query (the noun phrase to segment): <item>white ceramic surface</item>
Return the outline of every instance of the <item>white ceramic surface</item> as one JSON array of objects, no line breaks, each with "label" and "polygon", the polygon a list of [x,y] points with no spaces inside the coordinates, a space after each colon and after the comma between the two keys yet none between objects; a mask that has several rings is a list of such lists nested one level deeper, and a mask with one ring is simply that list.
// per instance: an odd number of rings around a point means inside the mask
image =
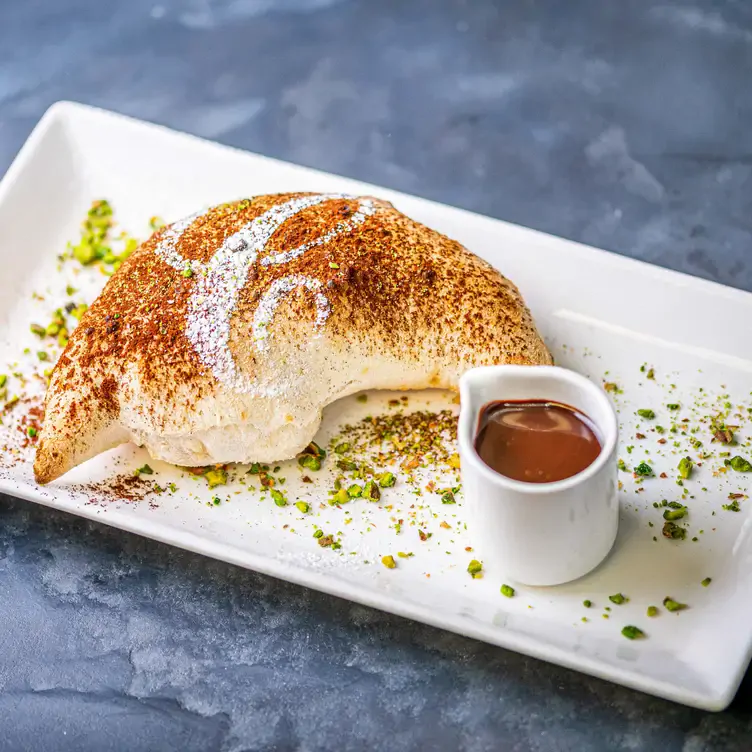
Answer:
[{"label": "white ceramic surface", "polygon": [[[502,598],[498,588],[508,575],[488,562],[482,579],[471,579],[466,571],[473,544],[464,528],[463,501],[446,507],[434,493],[417,499],[398,484],[389,494],[391,510],[383,504],[349,504],[347,526],[340,509],[323,507],[314,518],[319,525],[344,532],[341,552],[322,551],[311,536],[311,526],[294,507],[279,508],[246,490],[218,508],[206,505],[213,494],[194,481],[195,496],[168,495],[153,505],[109,502],[89,483],[112,475],[114,462],[134,469],[148,460],[144,452],[126,446],[88,463],[63,482],[41,489],[34,484],[29,462],[0,468],[1,491],[514,650],[690,705],[717,710],[729,704],[749,662],[752,646],[752,549],[747,501],[739,514],[721,509],[744,478],[715,475],[703,466],[691,482],[690,528],[697,541],[674,542],[660,538],[661,512],[652,503],[676,496],[676,455],[655,453],[655,434],[650,434],[650,459],[657,476],[642,484],[621,472],[619,533],[611,555],[591,574],[556,588],[519,588],[515,598]],[[92,198],[109,197],[122,227],[143,234],[147,218],[158,213],[170,222],[210,204],[258,193],[303,190],[381,196],[417,219],[455,238],[507,274],[520,287],[558,363],[598,381],[616,382],[621,437],[619,456],[633,465],[649,448],[634,439],[638,408],[654,406],[663,421],[667,399],[692,407],[701,388],[706,400],[727,399],[751,407],[752,339],[738,334],[752,316],[751,295],[440,204],[239,151],[93,109],[64,103],[50,109],[0,183],[0,266],[13,274],[0,274],[0,364],[18,361],[21,348],[38,349],[28,322],[47,319],[67,281],[58,270],[57,255],[76,234]],[[324,444],[340,424],[388,409],[388,395],[371,394],[366,405],[349,398],[327,408],[319,439]],[[686,611],[647,620],[644,608],[669,595],[691,605]],[[411,408],[456,408],[449,395],[429,392],[410,397]],[[84,270],[74,281],[77,288],[95,291],[105,280],[94,270]],[[379,556],[399,550],[416,554],[391,571],[380,565]],[[189,484],[163,463],[154,463],[155,480]],[[305,493],[325,499],[333,478],[323,474]],[[630,600],[602,618],[609,593],[624,592]],[[619,634],[625,624],[639,625],[647,639],[630,643]],[[434,535],[421,542],[410,513]],[[288,468],[290,493],[297,493],[295,462]],[[642,363],[655,367],[655,381],[646,380]],[[406,522],[398,535],[393,525],[403,509]],[[710,588],[699,585],[706,576],[714,577]],[[583,599],[592,599],[593,609],[583,610]]]},{"label": "white ceramic surface", "polygon": [[[615,412],[604,391],[580,374],[556,366],[530,367],[505,365],[471,369],[460,380],[461,410],[458,429],[458,440],[468,528],[480,556],[518,582],[533,586],[550,586],[565,583],[583,576],[600,564],[611,550],[617,534],[619,514],[616,457],[618,427]],[[517,481],[500,475],[481,460],[474,447],[480,413],[484,406],[493,401],[545,399],[574,407],[594,422],[601,443],[601,453],[590,466],[573,477],[554,483],[536,484]]]}]

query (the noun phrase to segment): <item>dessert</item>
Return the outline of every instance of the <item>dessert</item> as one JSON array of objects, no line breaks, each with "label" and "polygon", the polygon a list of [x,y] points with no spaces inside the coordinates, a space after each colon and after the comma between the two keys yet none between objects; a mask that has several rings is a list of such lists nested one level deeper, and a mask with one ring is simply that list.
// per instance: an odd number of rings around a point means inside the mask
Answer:
[{"label": "dessert", "polygon": [[460,375],[473,366],[504,363],[547,364],[552,360],[516,287],[486,263],[454,241],[406,217],[384,201],[369,197],[297,193],[263,196],[217,206],[160,229],[122,264],[74,331],[51,376],[34,469],[37,482],[48,483],[89,458],[129,440],[146,447],[154,458],[189,467],[231,462],[273,462],[293,457],[311,441],[320,423],[322,409],[337,398],[366,389],[456,388]]}]

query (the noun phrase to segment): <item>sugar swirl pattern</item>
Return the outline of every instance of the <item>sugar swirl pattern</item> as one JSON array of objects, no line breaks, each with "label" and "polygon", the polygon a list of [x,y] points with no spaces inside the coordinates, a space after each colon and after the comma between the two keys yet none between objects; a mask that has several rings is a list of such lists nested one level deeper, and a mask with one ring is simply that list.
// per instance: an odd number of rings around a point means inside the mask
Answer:
[{"label": "sugar swirl pattern", "polygon": [[[342,194],[320,194],[296,198],[275,206],[246,224],[225,240],[207,263],[184,259],[176,248],[184,232],[205,212],[197,213],[175,223],[165,230],[155,250],[157,256],[177,270],[198,278],[187,305],[186,334],[201,361],[223,385],[245,393],[255,390],[253,384],[239,370],[229,347],[231,321],[241,290],[246,286],[249,271],[258,261],[265,266],[285,264],[301,256],[311,249],[328,243],[339,235],[352,231],[377,210],[372,200]],[[261,258],[272,235],[289,219],[304,209],[335,199],[357,200],[359,209],[321,236],[295,248]],[[269,348],[269,327],[283,298],[296,289],[304,289],[313,295],[316,307],[315,328],[320,331],[331,312],[330,302],[323,292],[321,281],[304,275],[293,274],[275,280],[260,300],[253,317],[252,338],[260,352]]]}]

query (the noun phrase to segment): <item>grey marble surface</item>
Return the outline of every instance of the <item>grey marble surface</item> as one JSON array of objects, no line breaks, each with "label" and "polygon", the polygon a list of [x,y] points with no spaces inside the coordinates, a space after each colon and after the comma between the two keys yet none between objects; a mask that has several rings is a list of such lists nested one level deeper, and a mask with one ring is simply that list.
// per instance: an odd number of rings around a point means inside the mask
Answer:
[{"label": "grey marble surface", "polygon": [[[752,6],[749,2],[602,0],[495,2],[488,0],[56,0],[0,0],[0,171],[4,170],[47,105],[64,98],[95,104],[259,152],[438,199],[752,291]],[[445,749],[586,752],[590,750],[749,750],[752,746],[752,694],[749,676],[729,711],[715,715],[699,712],[19,501],[1,498],[0,511],[0,750],[278,750]]]}]

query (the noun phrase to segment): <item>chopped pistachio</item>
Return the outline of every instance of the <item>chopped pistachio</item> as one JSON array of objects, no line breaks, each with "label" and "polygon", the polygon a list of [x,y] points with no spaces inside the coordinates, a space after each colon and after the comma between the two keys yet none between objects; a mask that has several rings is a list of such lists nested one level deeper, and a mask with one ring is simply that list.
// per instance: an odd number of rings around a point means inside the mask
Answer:
[{"label": "chopped pistachio", "polygon": [[341,459],[336,462],[336,466],[340,469],[346,472],[352,472],[357,470],[358,468],[357,464],[351,460]]},{"label": "chopped pistachio", "polygon": [[740,512],[741,510],[739,505],[738,500],[734,499],[730,504],[725,504],[721,507],[726,511]]},{"label": "chopped pistachio", "polygon": [[634,469],[634,474],[641,477],[648,477],[653,475],[653,470],[648,464],[643,461],[638,465]]},{"label": "chopped pistachio", "polygon": [[687,604],[684,604],[676,601],[670,597],[667,596],[663,601],[663,604],[666,609],[671,612],[676,612],[688,608]]},{"label": "chopped pistachio", "polygon": [[221,500],[220,497],[215,495],[215,496],[212,497],[212,501],[214,505],[219,505],[221,504]]},{"label": "chopped pistachio", "polygon": [[70,296],[74,295],[77,291],[77,289],[70,285],[66,285],[66,296]]},{"label": "chopped pistachio", "polygon": [[700,582],[703,587],[707,587],[712,582],[712,578],[708,577],[707,577]]},{"label": "chopped pistachio", "polygon": [[256,462],[257,463],[253,463],[248,471],[248,474],[252,474],[256,475],[261,473],[261,468],[260,464]]},{"label": "chopped pistachio", "polygon": [[393,556],[391,555],[387,555],[382,557],[381,561],[383,565],[387,568],[392,569],[396,568],[397,564]]},{"label": "chopped pistachio", "polygon": [[384,488],[393,487],[396,482],[396,478],[393,473],[389,472],[384,472],[379,478],[379,487]]},{"label": "chopped pistachio", "polygon": [[7,381],[7,375],[5,374],[0,374],[0,388],[4,387],[6,385]]},{"label": "chopped pistachio", "polygon": [[410,552],[405,552],[399,551],[397,555],[401,558],[409,558],[414,556],[414,553]]},{"label": "chopped pistachio", "polygon": [[670,410],[675,411],[680,409],[680,404],[678,403],[669,403],[665,406]]},{"label": "chopped pistachio", "polygon": [[746,459],[740,456],[736,456],[728,460],[723,463],[738,472],[752,472],[752,464]]},{"label": "chopped pistachio", "polygon": [[30,438],[35,438],[37,435],[37,429],[31,426],[30,425],[27,429],[27,436]]},{"label": "chopped pistachio", "polygon": [[208,483],[208,487],[211,489],[217,486],[224,485],[227,483],[228,477],[226,470],[222,468],[215,468],[207,471],[204,475]]},{"label": "chopped pistachio", "polygon": [[659,611],[659,609],[655,606],[652,605],[647,607],[647,616],[650,617],[654,617],[658,615]]},{"label": "chopped pistachio", "polygon": [[609,600],[614,603],[618,605],[625,603],[628,599],[621,593],[617,593],[609,596]]},{"label": "chopped pistachio", "polygon": [[71,316],[80,321],[83,315],[88,309],[88,305],[83,303],[74,307],[70,312]]},{"label": "chopped pistachio", "polygon": [[353,484],[347,488],[347,493],[350,498],[358,498],[362,496],[363,491],[363,487],[357,484]]},{"label": "chopped pistachio", "polygon": [[192,267],[190,265],[186,265],[181,272],[181,276],[185,278],[192,278],[194,274]]},{"label": "chopped pistachio", "polygon": [[158,216],[152,216],[149,220],[149,225],[150,229],[154,230],[158,230],[165,226],[164,220]]},{"label": "chopped pistachio", "polygon": [[277,506],[282,507],[287,506],[287,499],[283,492],[276,489],[271,489],[271,495],[274,502]]},{"label": "chopped pistachio", "polygon": [[49,358],[49,354],[45,351],[38,351],[37,353],[37,357],[39,361],[47,361]]},{"label": "chopped pistachio", "polygon": [[304,501],[299,501],[295,502],[295,507],[304,514],[309,512],[310,507],[308,503]]},{"label": "chopped pistachio", "polygon": [[503,596],[510,598],[515,595],[515,589],[510,586],[506,584],[502,584],[500,591]]},{"label": "chopped pistachio", "polygon": [[687,532],[685,528],[677,525],[671,521],[665,521],[662,531],[662,535],[667,538],[677,540],[685,540]]},{"label": "chopped pistachio", "polygon": [[317,443],[312,441],[308,446],[304,449],[303,454],[310,455],[323,459],[326,457],[326,453]]},{"label": "chopped pistachio", "polygon": [[623,459],[619,459],[617,463],[617,466],[619,470],[625,472],[629,472],[629,469]]},{"label": "chopped pistachio", "polygon": [[319,529],[318,529],[313,533],[313,537],[317,539],[321,539],[324,534],[323,530]]},{"label": "chopped pistachio", "polygon": [[587,599],[583,601],[583,606],[586,608],[590,608],[592,605],[592,601],[588,599]]},{"label": "chopped pistachio", "polygon": [[89,265],[98,259],[97,248],[89,242],[83,240],[73,248],[73,257],[83,265]]},{"label": "chopped pistachio", "polygon": [[646,419],[651,419],[655,418],[655,412],[651,409],[637,409],[637,415]]},{"label": "chopped pistachio", "polygon": [[41,338],[43,338],[47,333],[45,328],[37,324],[33,323],[30,326],[30,331],[34,334]]},{"label": "chopped pistachio", "polygon": [[685,457],[680,460],[678,465],[678,469],[680,477],[685,480],[689,478],[692,472],[693,466],[694,464],[690,457]]},{"label": "chopped pistachio", "polygon": [[313,471],[317,471],[321,469],[321,459],[317,456],[309,454],[304,454],[299,457],[298,461],[301,466]]},{"label": "chopped pistachio", "polygon": [[686,507],[683,507],[679,509],[666,509],[663,513],[663,518],[666,520],[676,520],[681,519],[686,516],[688,511]]},{"label": "chopped pistachio", "polygon": [[479,560],[472,559],[467,568],[468,573],[470,573],[474,578],[476,574],[481,572],[482,568],[482,564]]},{"label": "chopped pistachio", "polygon": [[329,500],[330,505],[339,505],[348,503],[352,499],[345,488],[339,488],[336,492]]},{"label": "chopped pistachio", "polygon": [[621,629],[621,634],[628,639],[632,640],[637,639],[643,638],[645,635],[643,631],[639,628],[635,626],[629,625]]},{"label": "chopped pistachio", "polygon": [[150,475],[154,473],[153,469],[147,463],[140,468],[136,469],[135,474],[138,475]]},{"label": "chopped pistachio", "polygon": [[378,484],[373,481],[374,480],[370,480],[365,483],[362,493],[362,496],[370,501],[375,502],[379,500],[381,495]]},{"label": "chopped pistachio", "polygon": [[350,450],[351,446],[349,442],[343,442],[336,445],[334,451],[336,453],[341,455],[344,454]]},{"label": "chopped pistachio", "polygon": [[361,394],[356,397],[357,401],[363,403],[367,402],[368,398],[369,397],[365,394]]},{"label": "chopped pistachio", "polygon": [[447,463],[451,468],[456,469],[460,469],[460,458],[458,453],[455,453],[448,458]]},{"label": "chopped pistachio", "polygon": [[456,502],[453,492],[450,489],[441,495],[441,500],[443,504],[455,504]]}]

